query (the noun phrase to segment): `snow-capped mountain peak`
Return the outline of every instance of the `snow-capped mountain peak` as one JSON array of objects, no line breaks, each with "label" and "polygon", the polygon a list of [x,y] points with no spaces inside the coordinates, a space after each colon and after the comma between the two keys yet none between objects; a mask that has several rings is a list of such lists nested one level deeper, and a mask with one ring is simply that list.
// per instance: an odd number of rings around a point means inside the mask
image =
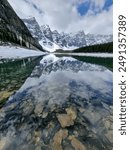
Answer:
[{"label": "snow-capped mountain peak", "polygon": [[45,50],[53,52],[54,51],[58,49],[69,50],[70,50],[86,46],[91,45],[105,43],[114,41],[113,40],[113,36],[111,35],[99,35],[89,34],[85,34],[83,30],[77,31],[79,32],[71,33],[63,33],[65,32],[60,33],[56,30],[52,31],[49,25],[45,24],[40,27],[35,18],[33,17],[31,18],[23,19],[23,20],[30,31],[33,37],[37,38],[39,41],[39,42]]},{"label": "snow-capped mountain peak", "polygon": [[41,26],[41,30],[50,30],[50,29],[49,25],[46,24]]}]

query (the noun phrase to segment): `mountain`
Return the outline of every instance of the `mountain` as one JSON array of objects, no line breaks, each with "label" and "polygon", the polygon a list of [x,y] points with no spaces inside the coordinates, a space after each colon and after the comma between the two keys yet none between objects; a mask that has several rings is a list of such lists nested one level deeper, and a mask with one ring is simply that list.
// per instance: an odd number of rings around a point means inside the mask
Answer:
[{"label": "mountain", "polygon": [[34,38],[36,38],[39,42],[40,44],[43,48],[44,49],[48,51],[54,51],[55,49],[59,49],[60,47],[53,42],[51,34],[52,36],[52,33],[50,33],[51,31],[49,27],[50,26],[42,26],[41,28],[34,17],[30,17],[32,18],[22,19],[25,24]]},{"label": "mountain", "polygon": [[71,50],[87,46],[92,45],[105,43],[112,42],[113,40],[113,36],[111,35],[99,35],[89,34],[85,34],[84,31],[79,31],[75,33],[63,33],[65,32],[60,33],[56,30],[52,31],[49,25],[42,25],[41,28],[38,24],[38,23],[34,17],[33,18],[23,19],[23,20],[27,27],[30,31],[33,37],[37,38],[38,39],[40,44],[41,44],[43,48],[49,51],[55,51],[56,49]]},{"label": "mountain", "polygon": [[28,28],[30,32],[31,31],[32,36],[38,40],[41,40],[42,38],[42,33],[39,25],[35,19],[33,16],[33,18],[25,19],[23,19],[23,21]]},{"label": "mountain", "polygon": [[0,41],[5,42],[3,43],[7,42],[14,43],[28,48],[32,48],[36,49],[43,50],[43,49],[36,39],[31,36],[30,32],[26,26],[23,22],[17,15],[11,6],[8,2],[7,0],[0,0]]}]

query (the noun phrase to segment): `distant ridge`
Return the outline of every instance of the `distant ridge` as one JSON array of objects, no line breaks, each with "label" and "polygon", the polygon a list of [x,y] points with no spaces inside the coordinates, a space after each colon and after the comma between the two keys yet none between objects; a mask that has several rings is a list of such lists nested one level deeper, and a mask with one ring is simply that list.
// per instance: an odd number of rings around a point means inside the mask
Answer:
[{"label": "distant ridge", "polygon": [[84,31],[78,31],[74,33],[63,33],[65,32],[60,33],[56,30],[52,31],[50,27],[43,22],[44,25],[40,26],[34,17],[31,18],[23,19],[24,22],[27,27],[30,31],[33,37],[37,39],[44,49],[45,49],[52,52],[58,50],[56,49],[68,50],[72,51],[70,50],[76,49],[82,47],[98,44],[106,43],[114,41],[113,40],[113,36],[111,35],[103,35],[85,34]]}]

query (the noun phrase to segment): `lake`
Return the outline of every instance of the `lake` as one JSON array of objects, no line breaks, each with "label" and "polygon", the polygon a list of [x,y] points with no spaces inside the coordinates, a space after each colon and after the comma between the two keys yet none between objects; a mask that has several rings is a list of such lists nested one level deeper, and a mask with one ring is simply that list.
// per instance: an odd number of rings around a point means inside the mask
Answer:
[{"label": "lake", "polygon": [[2,98],[0,113],[0,150],[67,150],[112,150],[113,142],[113,73],[112,58],[81,56],[67,56],[50,54],[42,57],[29,58],[0,64],[1,83],[0,88],[1,100]]}]

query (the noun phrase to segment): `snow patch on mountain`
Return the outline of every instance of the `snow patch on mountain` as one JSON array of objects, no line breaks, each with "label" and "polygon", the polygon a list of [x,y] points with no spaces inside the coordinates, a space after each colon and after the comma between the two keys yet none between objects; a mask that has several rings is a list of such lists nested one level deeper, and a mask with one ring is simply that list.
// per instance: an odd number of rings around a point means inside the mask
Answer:
[{"label": "snow patch on mountain", "polygon": [[57,49],[60,49],[60,47],[54,43],[53,44],[50,40],[46,39],[45,43],[43,39],[39,41],[39,43],[43,48],[44,49],[47,51],[52,52],[53,52]]}]

